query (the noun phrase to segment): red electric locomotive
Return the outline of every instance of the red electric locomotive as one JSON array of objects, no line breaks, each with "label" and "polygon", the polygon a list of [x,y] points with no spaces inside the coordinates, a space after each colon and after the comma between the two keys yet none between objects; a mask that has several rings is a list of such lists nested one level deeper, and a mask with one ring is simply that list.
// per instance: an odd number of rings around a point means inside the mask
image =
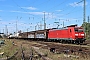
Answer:
[{"label": "red electric locomotive", "polygon": [[77,44],[82,43],[85,41],[85,35],[84,31],[82,27],[77,27],[77,25],[70,25],[72,26],[68,26],[64,28],[60,29],[53,29],[49,30],[48,35],[48,39],[54,41],[52,40],[57,40],[63,43],[63,42],[74,43],[79,43]]}]

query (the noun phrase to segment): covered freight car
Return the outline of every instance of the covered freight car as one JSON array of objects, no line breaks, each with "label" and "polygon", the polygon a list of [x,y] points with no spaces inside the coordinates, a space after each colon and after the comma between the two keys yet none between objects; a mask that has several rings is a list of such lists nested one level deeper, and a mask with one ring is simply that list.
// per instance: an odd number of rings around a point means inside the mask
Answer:
[{"label": "covered freight car", "polygon": [[40,40],[47,40],[48,36],[48,33],[49,29],[44,29],[46,30],[40,30],[34,31],[26,32],[19,34],[21,37],[21,39],[27,39]]}]

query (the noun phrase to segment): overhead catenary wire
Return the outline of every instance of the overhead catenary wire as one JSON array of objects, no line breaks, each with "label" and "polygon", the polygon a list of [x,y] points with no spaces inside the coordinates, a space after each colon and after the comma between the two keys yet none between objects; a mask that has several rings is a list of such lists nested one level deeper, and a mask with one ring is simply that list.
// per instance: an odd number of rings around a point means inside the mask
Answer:
[{"label": "overhead catenary wire", "polygon": [[[75,11],[76,7],[75,7],[67,13],[66,14],[59,16],[61,17],[66,16],[70,14],[74,13],[78,11],[81,11],[79,10]],[[62,10],[59,12],[55,13],[56,14],[60,14],[61,11],[62,12],[63,12],[67,10],[65,6],[65,8],[66,9]],[[81,3],[83,0],[82,1],[75,3],[77,4]],[[54,13],[55,12],[52,12],[52,16],[53,18]],[[48,15],[49,15],[49,14],[48,13]],[[47,19],[48,19],[48,18],[47,17]]]},{"label": "overhead catenary wire", "polygon": [[[61,5],[67,1],[65,0],[64,1],[57,5],[52,8],[49,9],[57,8],[56,7]],[[22,8],[13,0],[17,6],[27,12],[26,10]],[[31,14],[29,14],[33,16],[35,15]],[[71,12],[67,13],[66,15],[70,13]],[[43,1],[43,3],[44,3],[44,2]],[[74,9],[73,8],[73,10],[74,10]],[[53,11],[53,13],[54,13],[54,12]],[[29,18],[30,20],[30,17]],[[34,20],[34,17],[33,18]]]},{"label": "overhead catenary wire", "polygon": [[[21,7],[13,0],[12,0],[19,8],[26,12],[28,12],[26,10]],[[33,16],[33,14],[30,14],[29,12],[29,14]]]},{"label": "overhead catenary wire", "polygon": [[[28,11],[21,7],[20,8],[20,4],[19,6],[14,0],[12,0],[19,8],[28,13]],[[31,17],[29,17],[29,21],[31,18],[34,20],[35,19],[35,15],[30,13],[28,14],[34,17]],[[43,4],[49,2],[50,0],[45,1],[47,2],[43,2],[37,5],[38,7],[40,4],[40,7],[42,3]],[[40,16],[39,19],[41,18]],[[34,2],[35,2],[35,1],[34,0]],[[42,11],[42,13],[43,13],[43,12]]]},{"label": "overhead catenary wire", "polygon": [[29,1],[32,3],[30,3],[26,5],[34,4],[38,1],[34,0],[36,1],[33,0],[33,2],[31,2],[31,0]]},{"label": "overhead catenary wire", "polygon": [[[31,17],[34,21],[35,18],[35,15],[30,13],[28,13],[28,11],[23,8],[19,5],[13,0],[12,0],[16,5],[17,6],[25,12],[29,14],[27,15],[29,15],[33,16],[28,18],[30,21]],[[39,16],[39,18],[40,18],[40,17]]]},{"label": "overhead catenary wire", "polygon": [[56,9],[54,8],[59,7],[64,3],[68,1],[69,0],[65,0],[59,4],[54,6],[55,7],[53,7],[48,10]]},{"label": "overhead catenary wire", "polygon": [[[26,12],[28,12],[26,10],[21,7],[13,0],[13,1],[18,7]],[[53,7],[56,8],[56,6],[59,6],[66,2],[66,0],[65,0],[59,4]],[[46,3],[44,2],[39,4],[39,5],[44,4],[42,3]],[[28,13],[33,16],[35,15]],[[51,0],[49,0],[45,1],[47,2]],[[30,16],[29,19],[31,18]],[[52,8],[51,7],[51,9],[52,9]],[[34,20],[34,17],[33,18]]]},{"label": "overhead catenary wire", "polygon": [[[75,7],[71,10],[69,10],[71,11],[61,16],[62,17],[70,14],[74,12],[75,14],[75,11],[73,11],[77,8]],[[82,0],[82,1],[75,3],[78,4],[83,2],[83,0]],[[79,10],[78,9],[78,11],[79,11]],[[62,12],[62,11],[61,10],[61,12]],[[57,12],[57,14],[58,14],[58,13]]]},{"label": "overhead catenary wire", "polygon": [[46,5],[50,0],[48,0],[46,1],[41,3],[36,6],[39,6]]},{"label": "overhead catenary wire", "polygon": [[[57,5],[53,5],[55,6],[52,8],[49,9],[53,9],[59,7],[60,5],[64,5],[62,4],[68,1],[66,0],[64,0],[64,1]],[[71,9],[73,10],[69,10],[71,11],[67,13],[60,17],[66,16],[70,14],[74,13],[74,12],[76,8]],[[21,7],[16,3],[16,5],[22,9],[26,12],[29,12]],[[35,19],[35,15],[31,14],[29,14],[33,16],[33,21]],[[68,10],[66,9],[62,10],[64,11]],[[82,2],[78,2],[77,4],[81,3]],[[29,17],[29,21],[31,18],[32,17]],[[47,20],[49,17],[46,19]],[[45,3],[44,1],[43,3]],[[42,4],[41,2],[40,4]],[[62,12],[62,11],[61,10],[61,12]],[[54,12],[53,13],[54,15]],[[57,14],[58,14],[58,13],[57,12]],[[48,13],[48,15],[49,15],[49,14]],[[42,18],[41,17],[41,19],[42,19]]]}]

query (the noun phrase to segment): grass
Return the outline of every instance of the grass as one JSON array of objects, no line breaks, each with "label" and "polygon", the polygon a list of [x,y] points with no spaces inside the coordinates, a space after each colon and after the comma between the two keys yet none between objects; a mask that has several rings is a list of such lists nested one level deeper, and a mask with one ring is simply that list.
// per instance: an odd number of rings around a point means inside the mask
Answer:
[{"label": "grass", "polygon": [[[3,39],[5,40],[5,44],[4,45],[0,47],[1,49],[0,48],[0,53],[3,52],[4,52],[3,56],[0,56],[0,58],[10,57],[14,55],[13,54],[18,50],[18,47],[13,45],[12,42],[14,41],[7,39]],[[0,38],[0,40],[1,40],[1,39]]]}]

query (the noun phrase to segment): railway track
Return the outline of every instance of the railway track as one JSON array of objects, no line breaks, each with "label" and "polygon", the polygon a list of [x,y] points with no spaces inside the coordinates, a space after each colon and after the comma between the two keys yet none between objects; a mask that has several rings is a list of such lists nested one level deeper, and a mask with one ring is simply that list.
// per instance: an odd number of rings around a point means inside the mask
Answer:
[{"label": "railway track", "polygon": [[[87,46],[87,44],[83,45],[69,44],[65,44],[54,42],[50,42],[38,41],[26,40],[22,40],[25,42],[22,42],[23,47],[25,45],[26,47],[27,43],[29,48],[30,48],[30,42],[31,44],[32,42],[31,46],[38,47],[38,48],[47,50],[55,54],[63,54],[61,53],[65,54],[69,54],[73,56],[73,55],[87,58],[88,57],[90,56],[90,46]],[[30,49],[29,50],[29,52],[28,51],[26,54],[24,50],[25,56],[28,56],[28,54],[30,51]],[[56,50],[54,51],[50,51],[50,49],[51,49],[53,48]],[[30,53],[28,59],[29,57],[30,59],[30,54],[32,58],[32,54]],[[35,51],[34,53],[36,54]],[[18,41],[20,41],[19,39]],[[89,43],[88,42],[88,44],[89,44]],[[38,55],[38,54],[37,53],[37,55]],[[43,60],[43,59],[42,58],[42,60]]]},{"label": "railway track", "polygon": [[23,48],[22,44],[21,46],[21,54],[22,58],[21,56],[22,60],[38,60],[36,59],[42,60],[40,59],[45,60],[53,60],[49,58],[44,54],[44,53],[40,51],[38,47],[31,46],[33,47],[30,48],[30,52],[29,57],[24,56],[27,55],[24,51]]},{"label": "railway track", "polygon": [[67,46],[65,45],[69,46],[73,46],[84,47],[90,47],[90,44],[89,43],[77,44],[65,43],[60,43],[56,41],[57,42],[53,41],[54,42],[48,41],[49,42],[45,41],[41,41],[35,40],[37,41],[33,40],[27,40],[30,41],[34,41],[38,43],[43,44],[46,46],[48,46],[44,43],[53,44],[60,45]]},{"label": "railway track", "polygon": [[[61,44],[57,43],[45,42],[36,42],[41,44],[39,45],[33,45],[37,47],[42,47],[43,49],[47,49],[50,48],[48,49],[55,48],[56,51],[54,52],[59,53],[66,53],[73,54],[74,52],[75,56],[78,52],[78,54],[82,54],[83,56],[88,55],[90,56],[90,46],[84,45],[80,45],[66,44]],[[42,46],[42,45],[43,45],[44,46]]]}]

